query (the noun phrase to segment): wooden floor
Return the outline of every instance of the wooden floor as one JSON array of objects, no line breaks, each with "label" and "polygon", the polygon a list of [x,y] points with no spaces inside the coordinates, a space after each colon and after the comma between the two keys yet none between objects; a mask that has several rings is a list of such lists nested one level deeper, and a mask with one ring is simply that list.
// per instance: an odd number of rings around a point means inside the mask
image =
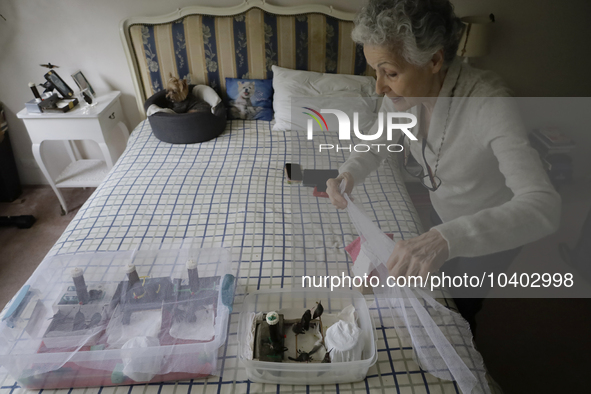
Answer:
[{"label": "wooden floor", "polygon": [[[492,298],[485,301],[483,308],[477,316],[478,325],[476,343],[492,376],[508,394],[541,393],[591,393],[591,387],[586,378],[591,368],[591,299],[508,299]],[[26,187],[20,199],[13,203],[0,203],[0,215],[16,215],[33,214],[38,220],[31,229],[0,228],[0,305],[4,306],[23,284],[59,237],[93,189],[63,189],[70,207],[75,207],[67,216],[61,216],[57,199],[49,187]],[[527,259],[535,259],[544,267],[546,262],[558,259],[557,242],[566,242],[573,246],[585,216],[591,205],[591,187],[573,187],[562,189],[563,203],[562,224],[560,230],[552,236],[525,247],[514,263],[518,267]],[[430,227],[429,214],[431,207],[426,193],[415,185],[408,188],[426,227]]]},{"label": "wooden floor", "polygon": [[78,210],[93,192],[95,188],[79,189],[61,189],[71,211],[66,215],[62,216],[57,198],[49,186],[37,186],[33,187],[24,187],[22,195],[15,201],[11,203],[0,203],[0,216],[33,215],[38,221],[29,229],[19,229],[15,227],[0,227],[0,306],[3,307],[22,286],[58,239],[76,214]]}]

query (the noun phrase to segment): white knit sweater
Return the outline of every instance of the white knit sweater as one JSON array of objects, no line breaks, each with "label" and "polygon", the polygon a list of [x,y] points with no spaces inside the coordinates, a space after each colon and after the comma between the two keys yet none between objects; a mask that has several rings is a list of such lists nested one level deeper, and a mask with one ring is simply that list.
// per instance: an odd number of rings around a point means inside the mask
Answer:
[{"label": "white knit sweater", "polygon": [[[514,248],[539,239],[555,231],[559,225],[560,213],[560,197],[554,189],[542,167],[538,154],[529,144],[526,131],[511,101],[510,92],[496,75],[490,72],[475,69],[456,58],[448,70],[439,97],[449,97],[453,89],[453,96],[470,98],[454,100],[450,109],[449,100],[441,99],[435,105],[427,138],[426,161],[434,169],[447,115],[449,110],[448,126],[440,155],[437,175],[441,180],[441,186],[434,192],[430,192],[431,202],[444,223],[435,227],[448,242],[449,258],[479,256]],[[362,182],[367,175],[379,167],[388,154],[403,154],[387,152],[383,147],[379,152],[353,153],[339,169],[340,173],[348,171],[352,174],[356,185]],[[410,152],[424,168],[421,150],[422,139],[411,143]],[[384,98],[380,112],[396,112],[390,99]],[[420,107],[411,110],[420,121]],[[382,140],[371,143],[392,143]],[[500,99],[478,99],[486,97]]]}]

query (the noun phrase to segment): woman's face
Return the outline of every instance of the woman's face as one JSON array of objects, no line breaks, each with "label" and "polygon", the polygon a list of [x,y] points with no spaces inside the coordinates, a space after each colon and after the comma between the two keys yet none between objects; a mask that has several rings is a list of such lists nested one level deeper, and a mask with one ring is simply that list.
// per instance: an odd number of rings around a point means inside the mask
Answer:
[{"label": "woman's face", "polygon": [[443,64],[443,51],[438,51],[426,65],[421,67],[408,63],[394,51],[385,47],[364,45],[364,52],[367,62],[376,72],[376,94],[384,95],[392,100],[397,111],[404,111],[424,101],[424,98],[438,96],[444,77],[440,72]]}]

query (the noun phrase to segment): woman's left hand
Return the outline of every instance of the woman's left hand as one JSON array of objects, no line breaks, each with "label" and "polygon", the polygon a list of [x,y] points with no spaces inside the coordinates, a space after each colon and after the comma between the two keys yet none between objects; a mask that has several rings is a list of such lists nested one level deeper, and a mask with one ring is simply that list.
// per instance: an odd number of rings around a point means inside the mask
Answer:
[{"label": "woman's left hand", "polygon": [[437,271],[446,261],[449,255],[448,244],[439,231],[432,229],[431,230],[417,237],[407,240],[397,241],[394,250],[389,259],[387,267],[391,275],[395,277],[402,276],[422,276],[425,280],[428,273]]}]

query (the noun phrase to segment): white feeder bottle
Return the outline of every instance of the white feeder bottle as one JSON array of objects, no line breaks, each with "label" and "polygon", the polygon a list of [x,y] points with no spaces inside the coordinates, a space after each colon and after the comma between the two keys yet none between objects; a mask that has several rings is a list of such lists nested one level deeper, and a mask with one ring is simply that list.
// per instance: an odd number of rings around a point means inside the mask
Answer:
[{"label": "white feeder bottle", "polygon": [[271,311],[266,314],[266,321],[269,326],[269,332],[271,340],[273,347],[281,347],[281,340],[279,330],[279,314],[275,311]]},{"label": "white feeder bottle", "polygon": [[198,292],[199,288],[199,276],[197,266],[197,262],[196,262],[191,259],[189,259],[186,264],[187,269],[188,271],[189,281],[189,285],[192,293]]},{"label": "white feeder bottle", "polygon": [[135,286],[133,285],[141,280],[140,279],[136,269],[136,266],[132,264],[128,264],[126,271],[129,282],[129,287]]},{"label": "white feeder bottle", "polygon": [[83,270],[77,267],[72,269],[71,274],[75,287],[78,299],[81,304],[86,304],[90,299],[86,284],[83,275]]}]

